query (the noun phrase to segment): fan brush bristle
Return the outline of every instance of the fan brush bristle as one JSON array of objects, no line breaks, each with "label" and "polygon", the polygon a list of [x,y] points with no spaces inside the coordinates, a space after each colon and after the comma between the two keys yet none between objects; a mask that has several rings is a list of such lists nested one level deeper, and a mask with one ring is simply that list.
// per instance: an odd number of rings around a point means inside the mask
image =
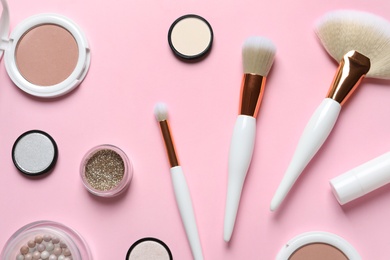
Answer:
[{"label": "fan brush bristle", "polygon": [[390,23],[383,18],[373,14],[365,12],[348,10],[337,10],[324,15],[317,23],[315,28],[316,34],[327,51],[338,63],[346,53],[352,50],[357,51],[369,58],[371,63],[371,67],[366,77],[385,79],[390,79]]},{"label": "fan brush bristle", "polygon": [[243,45],[242,49],[243,63],[244,73],[248,73],[260,75],[266,77],[270,70],[273,63],[276,51],[276,47],[272,41],[268,39],[263,37],[254,36],[246,39]]}]

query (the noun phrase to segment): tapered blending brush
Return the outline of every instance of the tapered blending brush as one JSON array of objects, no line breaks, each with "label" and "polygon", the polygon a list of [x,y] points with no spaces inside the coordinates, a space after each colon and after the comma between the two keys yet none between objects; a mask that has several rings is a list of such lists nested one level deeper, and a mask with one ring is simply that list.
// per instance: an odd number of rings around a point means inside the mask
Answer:
[{"label": "tapered blending brush", "polygon": [[226,242],[230,241],[234,227],[242,190],[243,186],[251,160],[254,148],[256,129],[256,119],[264,93],[265,81],[273,63],[276,50],[275,46],[270,39],[260,37],[250,37],[243,43],[242,54],[244,73],[241,89],[241,101],[239,113],[236,121],[230,146],[228,172],[228,181],[224,225],[224,239]]},{"label": "tapered blending brush", "polygon": [[271,211],[276,210],[280,205],[301,173],[326,140],[336,122],[342,107],[358,86],[364,77],[370,78],[386,79],[390,79],[390,23],[384,19],[376,15],[364,12],[347,10],[338,10],[325,15],[317,22],[315,30],[317,35],[326,51],[339,63],[335,76],[326,97],[314,113],[304,130],[292,159],[278,188],[271,202]]},{"label": "tapered blending brush", "polygon": [[199,237],[196,221],[189,189],[181,166],[179,164],[174,144],[168,122],[168,111],[166,105],[163,103],[157,103],[154,110],[157,121],[159,122],[162,134],[165,144],[171,168],[170,169],[174,191],[181,217],[192,252],[193,258],[196,260],[202,260],[203,256],[202,249]]}]

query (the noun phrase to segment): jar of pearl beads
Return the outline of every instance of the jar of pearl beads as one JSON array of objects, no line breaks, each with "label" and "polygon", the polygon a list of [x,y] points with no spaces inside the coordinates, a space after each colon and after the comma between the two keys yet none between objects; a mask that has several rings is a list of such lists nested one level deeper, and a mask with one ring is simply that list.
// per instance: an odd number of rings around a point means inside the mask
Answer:
[{"label": "jar of pearl beads", "polygon": [[48,221],[37,221],[29,224],[21,228],[12,235],[5,245],[1,253],[0,258],[2,260],[82,260],[91,260],[93,259],[87,245],[81,236],[74,230],[59,223]]}]

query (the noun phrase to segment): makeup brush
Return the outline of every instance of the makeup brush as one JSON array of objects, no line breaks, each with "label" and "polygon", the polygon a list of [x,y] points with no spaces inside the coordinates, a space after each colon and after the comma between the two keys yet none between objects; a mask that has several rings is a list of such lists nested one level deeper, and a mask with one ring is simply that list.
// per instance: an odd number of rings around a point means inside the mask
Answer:
[{"label": "makeup brush", "polygon": [[155,105],[154,113],[159,123],[166,148],[171,168],[170,169],[174,191],[177,203],[191,249],[194,260],[202,260],[203,258],[202,249],[199,237],[196,221],[189,189],[181,166],[179,164],[169,126],[168,121],[168,113],[166,105],[163,103],[159,103]]},{"label": "makeup brush", "polygon": [[271,211],[276,210],[282,202],[293,185],[301,173],[325,141],[333,128],[343,105],[356,89],[364,77],[368,77],[382,79],[390,79],[390,23],[384,19],[376,15],[364,12],[347,10],[341,10],[327,13],[320,19],[316,25],[315,31],[323,46],[334,59],[340,63],[326,97],[314,113],[304,130],[290,164],[271,202]]},{"label": "makeup brush", "polygon": [[230,146],[228,172],[228,181],[224,225],[224,239],[226,242],[230,241],[234,227],[242,190],[243,186],[251,160],[255,142],[256,126],[256,119],[264,93],[264,89],[266,78],[273,64],[276,48],[272,41],[263,37],[249,37],[244,43],[242,49],[242,54],[244,74],[241,87],[241,101],[239,114],[236,121]]}]

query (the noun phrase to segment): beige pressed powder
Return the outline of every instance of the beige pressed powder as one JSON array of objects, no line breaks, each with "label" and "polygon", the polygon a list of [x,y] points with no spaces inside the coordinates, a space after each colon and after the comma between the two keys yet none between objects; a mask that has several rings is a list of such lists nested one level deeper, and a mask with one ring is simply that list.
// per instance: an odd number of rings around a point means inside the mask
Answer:
[{"label": "beige pressed powder", "polygon": [[208,53],[211,47],[213,39],[213,32],[211,27],[209,23],[203,18],[199,16],[195,15],[186,15],[177,19],[171,26],[169,30],[168,37],[168,41],[171,48],[175,54],[181,58],[186,59],[196,59],[201,57]]},{"label": "beige pressed powder", "polygon": [[49,24],[45,24],[33,28],[24,34],[17,44],[15,54],[17,67],[24,78],[31,83],[40,86],[49,86],[58,84],[68,78],[74,70],[77,64],[79,53],[77,44],[71,33],[67,30],[57,25]]}]

